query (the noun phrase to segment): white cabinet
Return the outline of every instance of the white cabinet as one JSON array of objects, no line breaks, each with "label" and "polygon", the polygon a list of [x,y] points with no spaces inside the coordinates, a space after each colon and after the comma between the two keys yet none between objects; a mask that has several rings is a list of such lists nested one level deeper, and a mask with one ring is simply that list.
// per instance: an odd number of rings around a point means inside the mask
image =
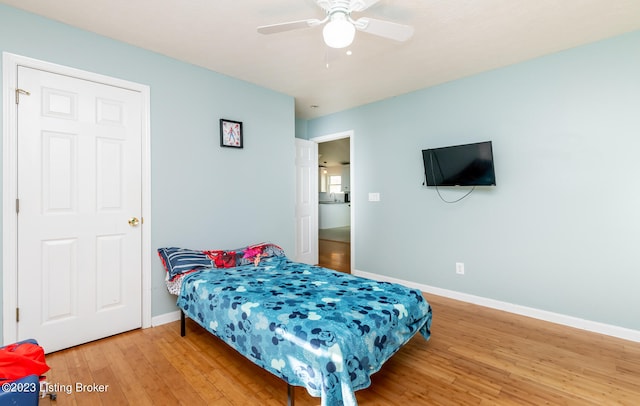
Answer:
[{"label": "white cabinet", "polygon": [[350,203],[319,203],[319,228],[321,229],[341,227],[345,227],[350,225]]}]

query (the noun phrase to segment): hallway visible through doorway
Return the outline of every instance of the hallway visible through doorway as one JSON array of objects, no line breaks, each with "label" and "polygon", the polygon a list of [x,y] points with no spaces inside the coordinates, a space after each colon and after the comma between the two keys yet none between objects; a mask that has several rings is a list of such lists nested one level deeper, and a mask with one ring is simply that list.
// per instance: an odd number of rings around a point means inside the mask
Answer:
[{"label": "hallway visible through doorway", "polygon": [[354,135],[352,130],[309,139],[318,143],[318,246],[318,261],[319,265],[342,272],[351,273],[351,252],[353,220],[352,206],[353,198],[352,193],[354,186],[352,168]]}]

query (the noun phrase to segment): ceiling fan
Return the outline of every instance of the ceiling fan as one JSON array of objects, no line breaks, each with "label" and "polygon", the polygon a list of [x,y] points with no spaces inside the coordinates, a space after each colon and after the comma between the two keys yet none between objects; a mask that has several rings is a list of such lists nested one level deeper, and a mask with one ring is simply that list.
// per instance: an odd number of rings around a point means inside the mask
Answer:
[{"label": "ceiling fan", "polygon": [[353,42],[356,30],[402,42],[408,40],[413,34],[414,30],[412,26],[400,24],[394,22],[364,17],[354,20],[351,16],[351,12],[362,12],[380,1],[378,0],[314,0],[326,13],[326,17],[322,19],[309,19],[261,26],[257,28],[258,33],[270,34],[318,26],[326,23],[323,29],[323,35],[326,45],[333,48],[345,48]]}]

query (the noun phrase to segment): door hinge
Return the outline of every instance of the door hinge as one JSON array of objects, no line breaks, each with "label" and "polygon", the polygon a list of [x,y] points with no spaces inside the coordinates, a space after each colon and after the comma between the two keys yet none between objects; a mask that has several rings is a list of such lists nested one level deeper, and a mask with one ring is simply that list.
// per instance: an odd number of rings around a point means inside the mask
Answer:
[{"label": "door hinge", "polygon": [[20,94],[24,94],[24,95],[28,96],[31,94],[28,91],[18,88],[15,90],[15,94],[16,104],[19,104]]},{"label": "door hinge", "polygon": [[16,308],[16,322],[19,322],[19,308]]},{"label": "door hinge", "polygon": [[19,200],[20,199],[16,198],[16,214],[20,213],[19,212]]}]

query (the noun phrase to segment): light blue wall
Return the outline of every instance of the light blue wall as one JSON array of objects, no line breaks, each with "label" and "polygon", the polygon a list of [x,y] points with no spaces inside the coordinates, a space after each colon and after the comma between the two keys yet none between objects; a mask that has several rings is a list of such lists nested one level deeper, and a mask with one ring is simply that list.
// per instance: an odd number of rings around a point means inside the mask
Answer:
[{"label": "light blue wall", "polygon": [[304,139],[308,139],[307,130],[308,121],[303,119],[296,118],[295,123],[295,137],[297,138]]},{"label": "light blue wall", "polygon": [[[179,246],[197,249],[233,248],[259,241],[272,241],[282,246],[287,252],[294,252],[294,202],[295,198],[294,145],[295,122],[293,98],[213,72],[8,7],[0,4],[0,50],[149,85],[151,90],[152,250],[165,246]],[[152,260],[152,315],[157,316],[175,310],[175,297],[168,294],[163,281],[163,269],[155,254]],[[219,118],[243,121],[245,148],[240,150],[219,147]]]},{"label": "light blue wall", "polygon": [[[629,34],[309,121],[307,131],[308,138],[349,130],[355,133],[353,202],[355,219],[355,269],[363,271],[636,330],[640,328],[640,31]],[[457,204],[443,204],[433,188],[425,188],[421,149],[492,139],[498,187],[478,188],[470,197]],[[441,189],[442,195],[451,200],[467,190]],[[367,202],[367,192],[381,192],[381,202]],[[466,275],[455,275],[455,262],[465,262]]]}]

